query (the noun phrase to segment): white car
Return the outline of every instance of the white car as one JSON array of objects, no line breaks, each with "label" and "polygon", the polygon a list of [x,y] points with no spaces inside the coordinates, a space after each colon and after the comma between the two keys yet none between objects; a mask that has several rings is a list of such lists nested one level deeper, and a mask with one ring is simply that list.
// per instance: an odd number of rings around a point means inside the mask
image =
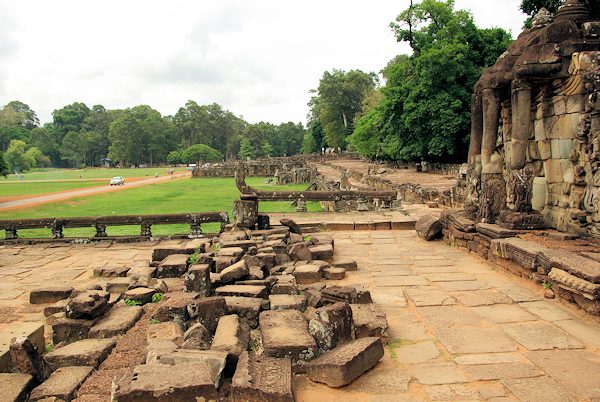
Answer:
[{"label": "white car", "polygon": [[125,184],[124,179],[123,177],[114,177],[110,180],[110,184],[111,186],[116,185],[123,185]]}]

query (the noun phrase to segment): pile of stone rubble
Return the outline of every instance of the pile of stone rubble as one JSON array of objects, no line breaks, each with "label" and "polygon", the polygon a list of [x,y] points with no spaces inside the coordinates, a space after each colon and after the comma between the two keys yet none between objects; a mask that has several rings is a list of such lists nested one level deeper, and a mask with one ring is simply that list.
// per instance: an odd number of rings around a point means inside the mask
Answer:
[{"label": "pile of stone rubble", "polygon": [[365,288],[327,284],[327,280],[343,280],[346,270],[358,269],[354,261],[333,262],[334,240],[327,234],[302,235],[299,227],[292,221],[281,221],[284,226],[267,230],[231,230],[214,239],[193,239],[183,246],[155,248],[149,267],[114,267],[97,269],[94,273],[105,286],[91,286],[86,289],[50,288],[31,291],[30,303],[49,303],[45,308],[46,320],[52,327],[53,350],[43,354],[26,338],[15,338],[11,344],[11,356],[16,369],[31,376],[26,393],[32,401],[51,397],[67,401],[79,397],[77,390],[119,344],[120,338],[143,316],[147,321],[145,361],[120,373],[112,379],[111,396],[113,401],[191,400],[195,399],[293,401],[295,396],[294,378],[299,372],[314,381],[337,387],[345,386],[377,364],[383,355],[383,345],[387,339],[387,320],[372,302],[370,294]]}]

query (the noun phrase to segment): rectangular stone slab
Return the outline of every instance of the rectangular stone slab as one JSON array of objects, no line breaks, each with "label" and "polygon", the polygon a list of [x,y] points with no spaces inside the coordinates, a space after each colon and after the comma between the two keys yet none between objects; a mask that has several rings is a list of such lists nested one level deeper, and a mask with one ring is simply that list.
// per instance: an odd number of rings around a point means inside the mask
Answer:
[{"label": "rectangular stone slab", "polygon": [[291,357],[293,366],[301,365],[315,356],[317,350],[317,346],[315,341],[308,330],[308,324],[302,313],[296,310],[280,310],[276,311],[264,311],[260,314],[259,325],[266,357]]},{"label": "rectangular stone slab", "polygon": [[30,292],[30,303],[35,304],[52,303],[68,298],[71,294],[73,290],[73,287],[67,286],[49,286],[44,288],[35,289]]},{"label": "rectangular stone slab", "polygon": [[161,364],[137,365],[131,373],[115,380],[114,398],[120,402],[161,401],[194,401],[201,398],[217,400],[217,391],[206,366],[202,364],[182,364],[173,366]]},{"label": "rectangular stone slab", "polygon": [[94,368],[87,366],[73,366],[60,368],[52,373],[50,377],[32,391],[29,400],[34,401],[54,397],[61,400],[69,401],[73,399],[77,390],[92,372]]},{"label": "rectangular stone slab", "polygon": [[14,373],[0,373],[0,383],[2,386],[2,397],[7,401],[25,401],[30,390],[33,384],[33,378],[30,374]]},{"label": "rectangular stone slab", "polygon": [[292,373],[291,360],[288,358],[279,359],[262,356],[251,356],[245,351],[239,358],[236,370],[232,382],[232,398],[233,402],[242,401],[294,402],[295,398],[295,390]]},{"label": "rectangular stone slab", "polygon": [[341,387],[350,383],[377,364],[384,354],[383,346],[379,338],[373,337],[369,337],[356,340],[342,345],[311,361],[306,365],[307,375],[312,381],[324,383],[331,387]]},{"label": "rectangular stone slab", "polygon": [[226,314],[237,314],[241,320],[247,323],[252,328],[256,328],[258,325],[258,320],[264,299],[258,298],[228,296],[224,298],[226,303]]},{"label": "rectangular stone slab", "polygon": [[267,298],[267,289],[265,286],[249,285],[228,285],[219,287],[215,290],[215,294],[219,296],[238,296],[242,297],[263,298]]},{"label": "rectangular stone slab", "polygon": [[137,322],[143,313],[142,307],[136,306],[128,306],[123,304],[114,307],[93,326],[90,330],[88,337],[93,338],[110,338],[114,336],[123,334]]},{"label": "rectangular stone slab", "polygon": [[74,366],[86,366],[97,367],[108,355],[117,342],[113,339],[85,339],[53,350],[44,356],[53,370],[63,367]]},{"label": "rectangular stone slab", "polygon": [[184,254],[174,254],[168,256],[161,262],[157,268],[156,276],[159,278],[180,277],[186,272],[187,268],[187,261],[190,255]]}]

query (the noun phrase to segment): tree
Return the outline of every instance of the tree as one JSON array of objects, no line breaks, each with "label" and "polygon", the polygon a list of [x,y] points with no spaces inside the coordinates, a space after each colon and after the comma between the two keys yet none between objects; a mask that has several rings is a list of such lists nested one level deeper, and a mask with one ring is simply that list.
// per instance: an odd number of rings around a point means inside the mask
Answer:
[{"label": "tree", "polygon": [[90,113],[90,109],[83,103],[75,102],[74,103],[63,107],[63,108],[52,111],[53,121],[53,125],[60,131],[63,136],[70,132],[80,132],[86,118]]},{"label": "tree", "polygon": [[122,165],[129,163],[138,164],[143,162],[144,147],[143,138],[143,129],[130,110],[126,110],[123,115],[110,124],[109,137],[111,144],[109,148],[109,156],[113,161],[117,161]]},{"label": "tree", "polygon": [[311,91],[317,94],[310,100],[311,113],[319,119],[322,125],[324,136],[330,146],[339,147],[345,147],[346,137],[353,131],[355,115],[360,111],[363,100],[375,87],[378,82],[377,76],[373,73],[368,74],[358,70],[352,70],[347,72],[334,69],[332,73],[325,71],[320,81],[318,89]]},{"label": "tree", "polygon": [[182,163],[182,160],[181,151],[171,151],[167,156],[167,163],[171,165],[176,165]]},{"label": "tree", "polygon": [[26,151],[26,155],[30,167],[45,167],[50,166],[51,162],[49,157],[45,155],[36,147],[31,147]]},{"label": "tree", "polygon": [[218,151],[204,144],[196,144],[192,146],[187,148],[180,153],[181,159],[183,163],[210,162],[217,162],[223,160],[223,155]]},{"label": "tree", "polygon": [[248,138],[242,138],[240,142],[240,148],[238,156],[243,160],[254,159],[256,154],[254,149]]},{"label": "tree", "polygon": [[423,0],[420,4],[411,3],[409,9],[403,11],[391,26],[399,41],[407,41],[413,49],[413,55],[398,55],[382,71],[387,84],[381,90],[381,97],[359,120],[353,133],[348,141],[360,154],[373,158],[400,160],[428,160],[462,161],[466,156],[470,128],[471,92],[484,67],[493,64],[499,55],[503,53],[511,40],[507,32],[499,28],[483,29],[476,28],[471,13],[462,10],[454,11],[454,1]]},{"label": "tree", "polygon": [[35,112],[26,104],[22,102],[18,101],[10,101],[5,107],[13,110],[22,116],[20,122],[21,126],[29,130],[31,130],[39,126],[39,120]]},{"label": "tree", "polygon": [[265,142],[262,146],[262,150],[261,148],[262,154],[263,156],[268,158],[272,156],[273,156],[273,148],[269,142]]},{"label": "tree", "polygon": [[1,151],[0,153],[0,175],[6,177],[10,172],[10,171],[4,157],[4,155]]},{"label": "tree", "polygon": [[27,170],[30,168],[29,159],[26,154],[26,142],[19,140],[12,140],[9,145],[7,150],[4,155],[7,164],[10,170],[14,172],[22,172]]},{"label": "tree", "polygon": [[[566,0],[522,0],[520,7],[521,10],[531,18],[543,7],[552,13],[556,13],[558,9]],[[600,18],[600,0],[582,0],[587,6],[590,11],[592,19],[596,19]]]},{"label": "tree", "polygon": [[7,104],[7,105],[0,110],[0,150],[6,150],[12,140],[19,140],[27,142],[29,139],[29,130],[24,125],[26,121],[26,115]]}]

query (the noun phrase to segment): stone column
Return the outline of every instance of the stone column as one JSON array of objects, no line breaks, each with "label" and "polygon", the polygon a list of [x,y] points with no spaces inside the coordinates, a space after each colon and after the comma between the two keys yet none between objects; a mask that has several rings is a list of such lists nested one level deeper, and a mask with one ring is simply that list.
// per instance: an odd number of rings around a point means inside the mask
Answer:
[{"label": "stone column", "polygon": [[526,152],[529,136],[531,129],[531,108],[532,102],[531,87],[527,82],[520,80],[514,80],[512,83],[511,93],[512,99],[512,133],[510,159],[510,165],[512,170],[519,170],[525,168],[526,158]]},{"label": "stone column", "polygon": [[493,89],[488,88],[483,90],[482,98],[483,126],[483,131],[481,145],[481,156],[483,171],[485,173],[500,173],[502,172],[490,171],[486,171],[486,167],[490,166],[491,156],[495,151],[498,132],[498,125],[500,114],[500,100],[497,92]]},{"label": "stone column", "polygon": [[471,115],[471,127],[470,144],[468,156],[468,163],[474,163],[477,155],[481,154],[482,139],[483,131],[483,115],[482,92],[476,92],[472,94]]},{"label": "stone column", "polygon": [[233,212],[234,224],[236,227],[240,227],[245,228],[254,229],[257,223],[258,217],[258,199],[255,197],[247,197],[247,196],[243,199],[234,201],[234,208]]}]

